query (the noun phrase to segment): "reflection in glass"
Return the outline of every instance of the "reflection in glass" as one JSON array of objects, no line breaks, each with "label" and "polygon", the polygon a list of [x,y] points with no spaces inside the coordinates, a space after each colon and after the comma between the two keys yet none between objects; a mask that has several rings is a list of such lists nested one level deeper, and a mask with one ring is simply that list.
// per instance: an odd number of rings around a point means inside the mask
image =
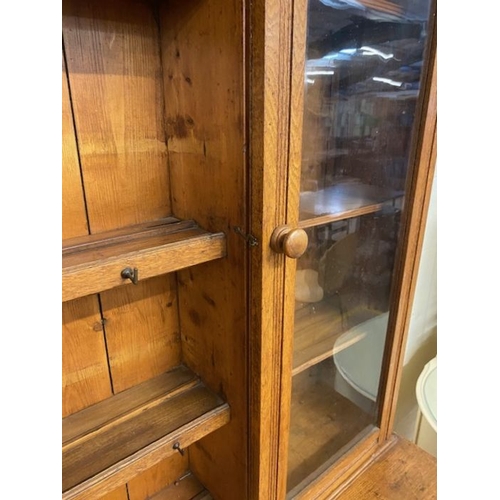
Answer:
[{"label": "reflection in glass", "polygon": [[307,484],[372,425],[376,424],[377,398],[390,306],[390,291],[398,239],[417,100],[420,88],[428,26],[430,0],[309,0],[300,204],[300,224],[309,234],[309,247],[297,264],[295,301],[296,300],[291,419],[288,468],[289,497]]}]

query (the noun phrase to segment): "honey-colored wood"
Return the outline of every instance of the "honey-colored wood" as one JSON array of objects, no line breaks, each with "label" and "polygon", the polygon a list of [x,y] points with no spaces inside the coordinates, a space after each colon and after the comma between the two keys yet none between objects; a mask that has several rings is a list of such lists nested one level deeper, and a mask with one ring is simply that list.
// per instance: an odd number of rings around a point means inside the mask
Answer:
[{"label": "honey-colored wood", "polygon": [[62,403],[63,417],[69,415],[109,397],[112,393],[99,305],[96,296],[90,296],[64,303],[62,309]]},{"label": "honey-colored wood", "polygon": [[[229,421],[229,406],[200,383],[194,386],[189,383],[179,386],[168,382],[163,397],[151,399],[143,403],[140,408],[128,398],[122,397],[118,404],[119,410],[114,409],[115,413],[111,419],[104,423],[100,419],[108,401],[104,401],[99,409],[99,418],[92,415],[86,434],[66,444],[63,449],[63,498],[92,498],[93,495],[106,493],[157,463],[161,460],[178,452],[172,447],[178,442],[182,450],[208,433],[212,432]],[[178,380],[178,373],[173,373],[174,380]],[[120,418],[113,417],[116,413],[120,413]],[[136,394],[141,394],[135,389],[130,389]]]},{"label": "honey-colored wood", "polygon": [[79,439],[88,439],[93,433],[97,432],[105,426],[123,419],[131,419],[135,413],[142,410],[145,406],[160,402],[164,399],[172,397],[180,391],[184,391],[197,384],[199,380],[192,372],[185,367],[181,366],[173,370],[135,386],[130,389],[85,409],[64,419],[62,423],[62,446],[67,446]]},{"label": "honey-colored wood", "polygon": [[118,245],[125,242],[130,241],[142,240],[153,237],[181,231],[195,227],[197,225],[192,221],[182,221],[174,217],[167,217],[167,218],[151,221],[110,231],[104,233],[88,234],[64,240],[62,244],[62,250],[63,254],[70,254],[85,250],[89,251],[113,245]]},{"label": "honey-colored wood", "polygon": [[403,499],[414,500],[433,500],[437,498],[437,462],[435,458],[414,444],[402,438],[397,437],[393,446],[380,456],[344,491],[335,497],[339,500],[369,500],[374,499],[399,500]]},{"label": "honey-colored wood", "polygon": [[86,215],[83,190],[79,164],[78,156],[69,91],[67,77],[66,65],[63,55],[62,66],[62,188],[64,195],[62,202],[62,236],[63,240],[88,233],[87,219]]},{"label": "honey-colored wood", "polygon": [[413,200],[407,207],[404,223],[404,232],[401,236],[402,243],[397,258],[398,265],[394,272],[393,299],[392,314],[389,319],[388,332],[393,331],[397,333],[386,342],[383,367],[380,380],[380,390],[379,399],[381,403],[379,417],[382,439],[387,439],[392,433],[399,386],[403,364],[407,335],[410,319],[412,303],[415,291],[421,253],[437,153],[437,94],[436,17],[432,19],[429,49],[429,68],[426,75],[425,92],[422,96],[423,105],[418,117],[419,128],[415,136],[413,147],[413,170],[408,183],[408,199]]},{"label": "honey-colored wood", "polygon": [[367,427],[364,432],[360,432],[358,442],[354,444],[350,444],[333,456],[317,470],[296,487],[288,493],[287,499],[302,500],[308,500],[313,497],[316,500],[329,500],[333,498],[336,491],[373,462],[377,454],[382,449],[379,440],[379,429]]},{"label": "honey-colored wood", "polygon": [[[334,393],[332,384],[320,377],[304,371],[301,375],[294,377],[289,444],[287,480],[287,490],[294,490],[304,479],[318,477],[318,469],[322,469],[338,451],[347,446],[356,435],[366,429],[370,430],[373,417],[363,412],[353,403],[342,396]],[[330,371],[328,365],[319,367],[324,371]],[[333,381],[333,376],[328,378]]]},{"label": "honey-colored wood", "polygon": [[147,3],[142,2],[110,0],[81,2],[77,0],[64,0],[62,26],[83,177],[91,234],[165,217],[171,214],[163,109],[159,36],[153,10]]},{"label": "honey-colored wood", "polygon": [[106,334],[110,369],[115,393],[122,391],[171,369],[181,363],[181,343],[179,322],[177,312],[177,300],[175,276],[171,274],[150,279],[136,286],[132,285],[102,293],[101,298],[103,314],[106,319]]},{"label": "honey-colored wood", "polygon": [[120,487],[115,490],[111,492],[106,494],[102,497],[101,496],[101,500],[130,500],[128,496],[126,487]]},{"label": "honey-colored wood", "polygon": [[[292,34],[290,48],[291,67],[290,72],[290,99],[288,112],[290,116],[287,147],[288,151],[288,174],[287,178],[286,223],[294,227],[298,227],[299,217],[299,199],[301,175],[303,118],[305,59],[306,50],[307,6],[307,0],[296,0],[293,4],[293,10],[288,14],[292,16],[289,21]],[[295,276],[296,266],[295,261],[285,258],[285,280],[283,309],[279,312],[283,315],[282,336],[282,364],[279,411],[281,415],[280,429],[278,447],[278,457],[277,490],[278,498],[285,498],[287,490],[289,446],[291,424],[292,378],[294,334],[295,290]]]},{"label": "honey-colored wood", "polygon": [[[335,339],[325,317],[313,330],[299,327],[294,333],[294,261],[274,253],[269,244],[273,229],[283,224],[303,228],[379,210],[387,198],[362,200],[359,204],[299,222],[299,201],[306,18],[306,0],[224,0],[172,0],[157,3],[122,0],[64,0],[63,35],[71,85],[67,90],[65,147],[68,153],[62,176],[72,174],[71,187],[64,187],[71,210],[81,215],[85,191],[91,236],[85,236],[88,224],[70,223],[65,238],[79,237],[65,245],[65,258],[74,263],[85,254],[94,256],[90,278],[72,284],[76,294],[100,293],[64,303],[66,323],[63,341],[64,412],[76,421],[80,417],[80,427],[66,443],[68,452],[124,429],[124,439],[109,445],[110,454],[121,450],[133,454],[68,490],[63,498],[105,498],[109,500],[188,499],[218,498],[285,499],[289,442],[297,456],[299,434],[293,432],[289,410],[294,376],[330,357]],[[148,428],[154,412],[186,395],[187,400],[159,419],[182,418],[192,403],[195,407],[204,399],[192,391],[175,395],[153,387],[155,377],[184,361],[209,389],[231,405],[230,422],[227,405],[221,404],[204,424],[187,427],[134,452],[126,449],[136,430],[131,420]],[[294,498],[327,498],[367,464],[390,436],[390,413],[398,370],[385,373],[390,382],[381,419],[382,433],[372,428],[345,456],[321,457],[322,466],[295,488]],[[206,230],[209,239],[218,234],[226,251],[199,267],[193,250],[148,255],[147,264],[156,270],[147,278],[134,261],[103,268],[100,264],[114,258],[112,247],[147,253],[151,242],[162,240],[162,220],[173,214],[169,221],[186,230],[191,219]],[[112,286],[82,292],[87,284],[129,266],[139,268],[139,285],[115,277]],[[396,7],[387,0],[366,0],[368,6],[394,14]],[[103,452],[72,470],[76,475],[103,459]],[[109,409],[85,419],[109,400],[114,400],[119,411]],[[171,450],[180,435],[185,456]],[[125,400],[141,400],[123,412]],[[76,130],[72,130],[71,103],[74,107]],[[100,335],[88,334],[90,324]]]},{"label": "honey-colored wood", "polygon": [[249,126],[251,198],[250,202],[251,232],[261,244],[251,251],[251,315],[249,328],[250,342],[250,461],[250,484],[249,499],[283,498],[280,487],[286,480],[286,473],[279,457],[279,443],[286,430],[281,427],[288,412],[282,400],[282,356],[287,347],[283,343],[283,305],[285,298],[285,256],[274,253],[269,244],[272,233],[276,227],[292,222],[287,220],[288,142],[290,127],[290,49],[292,41],[292,3],[284,0],[269,1],[257,0],[249,8],[249,29],[247,40],[249,57],[247,69],[249,85]]},{"label": "honey-colored wood", "polygon": [[184,455],[177,453],[151,467],[141,474],[130,480],[127,485],[129,500],[150,500],[153,496],[166,488],[166,486],[173,484],[179,478],[185,476],[189,468],[189,449],[186,449]]},{"label": "honey-colored wood", "polygon": [[73,249],[68,243],[63,252],[63,301],[69,300],[82,296],[107,290],[131,282],[121,276],[122,270],[128,267],[137,268],[139,281],[225,256],[225,238],[223,233],[211,234],[204,231],[193,223],[181,231],[170,231],[167,223],[163,234],[147,233],[140,237],[133,237],[125,241],[113,238],[110,245],[104,236],[99,245],[94,239],[90,245],[82,245],[79,237],[77,247]]},{"label": "honey-colored wood", "polygon": [[246,162],[245,95],[244,11],[246,3],[239,0],[176,0],[160,3],[161,49],[165,99],[165,115],[172,193],[172,211],[179,218],[196,220],[206,231],[226,233],[227,256],[223,259],[178,272],[179,311],[184,362],[200,376],[206,385],[224,397],[231,406],[231,423],[190,447],[190,468],[196,476],[216,498],[247,498],[248,415],[247,366],[248,339],[247,334],[247,242],[243,235],[248,235],[246,178],[248,171]]},{"label": "honey-colored wood", "polygon": [[301,257],[307,249],[308,241],[307,233],[302,228],[291,228],[285,225],[286,226],[281,226],[275,229],[271,236],[270,247],[276,252],[285,254],[288,258],[297,259]]},{"label": "honey-colored wood", "polygon": [[[369,462],[374,452],[384,446],[388,435],[384,432],[374,428],[369,437],[360,442],[358,446],[346,452],[344,456],[338,456],[328,462],[317,474],[316,478],[312,477],[307,479],[297,490],[292,497],[307,499],[312,498],[329,498],[332,491],[352,476]],[[307,7],[306,2],[300,4],[296,3],[296,8],[294,12],[294,31],[297,35],[297,40],[294,36],[294,47],[297,47],[298,54],[292,54],[292,61],[296,61],[291,74],[298,74],[297,79],[292,81],[292,102],[297,104],[293,108],[298,114],[302,114],[303,104],[303,56],[305,52],[305,32]],[[290,143],[289,202],[287,214],[287,223],[296,227],[308,227],[308,221],[299,224],[297,220],[299,214],[293,200],[299,200],[299,190],[297,186],[297,173],[300,169],[301,158],[300,153],[300,146],[302,142],[302,127],[290,127]],[[292,368],[291,349],[285,349],[283,355],[283,370],[281,403],[283,408],[289,407],[291,390],[287,390],[287,375],[291,380]],[[281,470],[286,470],[287,435],[290,429],[288,420],[289,416],[286,410],[280,424],[280,457],[278,461]],[[283,344],[289,346],[294,342],[290,340],[290,331],[293,331],[293,319],[294,302],[291,297],[285,304],[284,313]],[[364,201],[358,206],[346,207],[354,211],[344,210],[338,214],[344,217],[357,215],[377,209],[378,203],[368,203]],[[312,218],[310,222],[311,227],[324,222],[329,222],[332,217],[329,215]],[[414,195],[414,191],[410,191],[404,204],[411,205],[415,196],[417,205],[419,202],[419,195]],[[293,281],[294,267],[287,262],[286,267],[287,281],[291,276]],[[392,198],[393,194],[389,193],[388,198],[384,195],[377,201],[382,202]],[[288,292],[289,297],[295,296],[291,286]],[[284,484],[282,478],[279,484]],[[294,115],[292,111],[292,123]],[[425,211],[420,214],[421,218]]]},{"label": "honey-colored wood", "polygon": [[204,487],[194,475],[188,472],[171,485],[152,496],[150,500],[209,500],[211,497]]}]

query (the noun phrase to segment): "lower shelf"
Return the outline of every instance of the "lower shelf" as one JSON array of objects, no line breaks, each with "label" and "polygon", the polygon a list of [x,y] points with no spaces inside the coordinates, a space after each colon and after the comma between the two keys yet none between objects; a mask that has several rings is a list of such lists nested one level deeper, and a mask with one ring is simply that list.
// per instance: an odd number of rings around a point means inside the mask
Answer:
[{"label": "lower shelf", "polygon": [[230,414],[229,405],[203,385],[196,375],[183,365],[173,370],[63,419],[62,475],[63,500],[95,498],[112,490],[172,454],[181,452],[190,445],[229,422]]}]

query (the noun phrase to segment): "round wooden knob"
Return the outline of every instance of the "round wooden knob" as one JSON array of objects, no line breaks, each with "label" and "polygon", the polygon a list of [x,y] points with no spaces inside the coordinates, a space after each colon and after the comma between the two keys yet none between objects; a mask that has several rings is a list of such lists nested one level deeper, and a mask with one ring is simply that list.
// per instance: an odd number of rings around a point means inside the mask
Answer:
[{"label": "round wooden knob", "polygon": [[297,259],[301,257],[307,249],[308,243],[308,235],[303,229],[297,228],[293,229],[287,226],[281,226],[275,229],[271,237],[271,248],[278,253],[283,253],[290,258]]}]

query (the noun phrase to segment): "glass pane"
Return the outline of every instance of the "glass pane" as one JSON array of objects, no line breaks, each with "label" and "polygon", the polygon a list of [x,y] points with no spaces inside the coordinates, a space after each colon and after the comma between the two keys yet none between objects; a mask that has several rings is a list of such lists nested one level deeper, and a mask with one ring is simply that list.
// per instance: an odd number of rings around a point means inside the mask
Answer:
[{"label": "glass pane", "polygon": [[430,0],[403,1],[373,0],[309,0],[300,207],[300,224],[309,234],[308,250],[297,263],[295,328],[288,477],[288,490],[299,489],[348,448],[376,421],[379,382],[390,307],[390,291],[400,224],[417,101],[419,94],[427,35]]}]

